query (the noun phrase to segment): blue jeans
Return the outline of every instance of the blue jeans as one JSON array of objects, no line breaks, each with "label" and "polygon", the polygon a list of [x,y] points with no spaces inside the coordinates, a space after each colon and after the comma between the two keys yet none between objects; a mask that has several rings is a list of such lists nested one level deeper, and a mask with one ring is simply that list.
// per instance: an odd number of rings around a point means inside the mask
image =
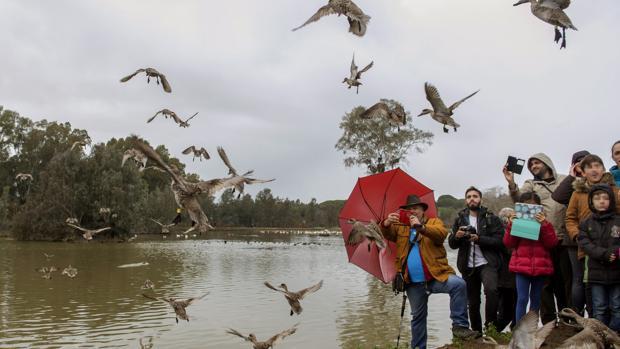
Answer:
[{"label": "blue jeans", "polygon": [[591,283],[591,287],[593,307],[593,317],[602,322],[613,330],[616,331],[620,330],[620,284],[607,285]]},{"label": "blue jeans", "polygon": [[529,276],[522,274],[516,273],[517,305],[516,303],[515,318],[515,323],[519,323],[520,320],[526,313],[527,304],[529,299],[530,305],[529,311],[534,310],[538,311],[540,309],[541,299],[541,295],[543,287],[548,276]]},{"label": "blue jeans", "polygon": [[427,332],[428,296],[433,293],[448,293],[450,296],[450,316],[453,326],[459,326],[469,328],[467,309],[467,290],[465,281],[461,278],[455,275],[449,275],[447,282],[441,282],[434,280],[424,283],[409,284],[406,289],[410,304],[412,317],[411,324],[412,337],[411,344],[411,348],[427,349]]}]

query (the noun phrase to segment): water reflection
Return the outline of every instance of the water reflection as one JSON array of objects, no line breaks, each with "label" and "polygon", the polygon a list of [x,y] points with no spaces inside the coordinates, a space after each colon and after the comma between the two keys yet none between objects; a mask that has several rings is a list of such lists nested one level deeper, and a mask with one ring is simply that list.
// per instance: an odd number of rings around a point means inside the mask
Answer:
[{"label": "water reflection", "polygon": [[[236,232],[211,233],[209,240],[161,240],[122,244],[83,243],[79,244],[0,242],[0,261],[3,267],[0,276],[0,348],[53,347],[126,347],[137,348],[141,337],[153,337],[154,348],[248,348],[248,343],[225,333],[225,328],[232,327],[243,333],[254,332],[259,339],[264,339],[299,322],[299,331],[282,342],[282,348],[371,348],[395,342],[398,331],[401,297],[394,297],[390,288],[349,263],[340,237],[243,234]],[[200,295],[208,290],[210,295],[188,307],[190,322],[175,323],[174,313],[166,303],[144,299],[141,287],[147,278],[155,284],[154,295],[186,298]],[[436,345],[449,339],[447,296],[432,295],[429,304],[429,342]],[[323,279],[323,288],[302,301],[304,312],[299,316],[289,316],[289,306],[281,295],[266,288],[262,283],[267,280],[273,284],[287,283],[293,291],[311,285]],[[74,280],[54,272],[52,280],[43,280],[35,269],[46,264],[63,268],[70,264],[80,270]],[[404,343],[409,341],[409,310],[408,305],[403,328]],[[147,266],[119,269],[120,264],[148,262]],[[49,262],[42,253],[55,255]]]}]

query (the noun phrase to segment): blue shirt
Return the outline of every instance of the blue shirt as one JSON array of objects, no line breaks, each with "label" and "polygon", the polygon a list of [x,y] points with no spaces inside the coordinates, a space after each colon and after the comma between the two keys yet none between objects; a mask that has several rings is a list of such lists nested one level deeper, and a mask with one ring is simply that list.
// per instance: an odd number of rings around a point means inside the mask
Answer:
[{"label": "blue shirt", "polygon": [[425,276],[424,269],[420,253],[419,244],[416,240],[417,236],[416,229],[410,227],[410,242],[412,245],[411,250],[408,256],[407,265],[409,273],[409,277],[412,283],[417,283],[426,281]]}]

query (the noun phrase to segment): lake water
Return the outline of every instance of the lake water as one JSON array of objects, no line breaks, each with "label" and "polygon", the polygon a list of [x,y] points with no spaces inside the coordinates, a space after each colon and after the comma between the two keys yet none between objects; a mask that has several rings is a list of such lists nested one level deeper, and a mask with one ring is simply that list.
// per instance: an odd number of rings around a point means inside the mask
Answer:
[{"label": "lake water", "polygon": [[[53,243],[0,241],[0,348],[123,348],[139,348],[139,338],[152,338],[153,348],[251,348],[251,344],[224,332],[229,326],[245,334],[253,332],[261,341],[299,322],[298,332],[284,339],[277,347],[286,348],[385,348],[395,343],[398,332],[401,297],[392,295],[390,286],[383,284],[348,262],[341,237],[227,232],[210,232],[208,239],[195,238],[183,239],[155,237],[151,240],[138,239],[131,243]],[[451,336],[447,295],[431,295],[429,305],[429,347],[436,347],[449,341]],[[190,322],[181,321],[177,324],[172,310],[167,304],[143,298],[141,286],[147,278],[155,283],[154,295],[184,298],[194,297],[209,292],[207,296],[188,307]],[[293,291],[304,288],[324,279],[323,288],[301,301],[304,309],[301,315],[289,316],[289,307],[282,295],[265,287],[264,280],[276,285],[285,282]],[[54,265],[60,270],[70,264],[78,269],[78,275],[73,280],[54,272],[51,280],[44,279],[34,270],[42,266]],[[401,348],[408,348],[410,315],[408,304],[402,330]],[[117,268],[120,264],[148,262],[146,266],[130,268]],[[449,251],[450,264],[455,265],[455,253]],[[43,253],[55,255],[48,261]]]}]

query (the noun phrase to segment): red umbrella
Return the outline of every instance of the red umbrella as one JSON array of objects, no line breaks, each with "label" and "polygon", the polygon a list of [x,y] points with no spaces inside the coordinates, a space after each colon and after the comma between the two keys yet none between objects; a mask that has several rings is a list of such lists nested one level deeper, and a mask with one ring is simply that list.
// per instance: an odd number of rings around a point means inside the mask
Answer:
[{"label": "red umbrella", "polygon": [[426,212],[427,217],[436,217],[436,209],[433,191],[410,176],[399,168],[382,173],[360,178],[349,197],[339,215],[339,224],[342,231],[349,260],[352,263],[373,275],[385,283],[391,282],[395,275],[395,257],[396,247],[393,242],[388,242],[387,248],[380,251],[374,245],[368,253],[368,240],[356,245],[346,245],[352,225],[346,222],[350,219],[355,219],[364,222],[374,221],[379,222],[383,221],[389,213],[397,211],[400,206],[404,204],[408,195],[416,195],[420,197],[421,201],[426,203],[430,206]]}]

